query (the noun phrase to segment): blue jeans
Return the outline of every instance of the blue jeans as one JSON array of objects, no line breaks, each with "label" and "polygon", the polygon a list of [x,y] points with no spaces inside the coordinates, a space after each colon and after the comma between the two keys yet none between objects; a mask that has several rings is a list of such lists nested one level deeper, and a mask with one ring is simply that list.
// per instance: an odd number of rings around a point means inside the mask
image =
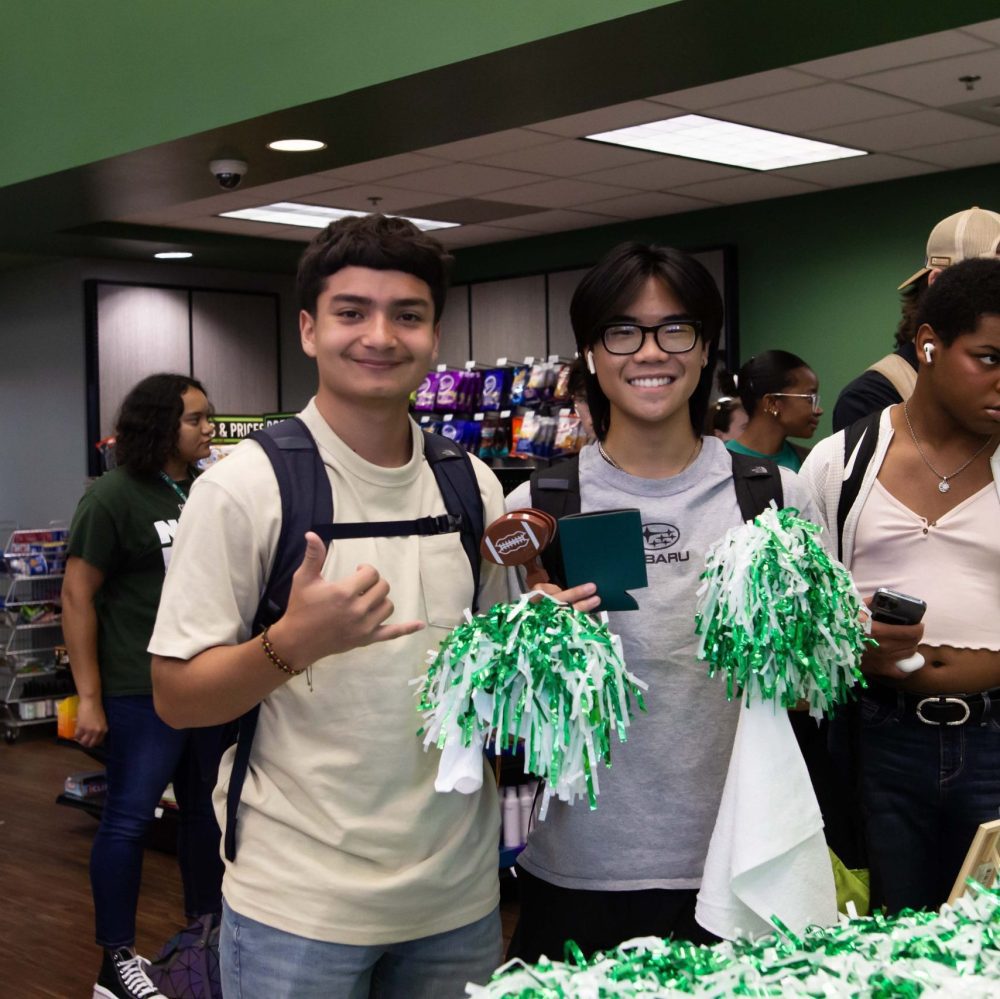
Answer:
[{"label": "blue jeans", "polygon": [[899,703],[862,693],[860,704],[861,727],[860,738],[861,795],[872,884],[872,903],[894,913],[905,907],[935,910],[946,901],[980,823],[1000,818],[1000,718],[987,716],[980,723],[957,726],[928,726]]},{"label": "blue jeans", "polygon": [[220,962],[223,993],[227,999],[457,999],[465,995],[466,982],[485,984],[502,961],[502,941],[499,908],[477,921],[454,930],[395,944],[360,946],[317,941],[288,933],[240,915],[225,904],[220,941]]},{"label": "blue jeans", "polygon": [[97,944],[110,948],[134,945],[145,835],[166,785],[172,781],[179,810],[178,859],[183,883],[185,910],[187,917],[220,912],[223,866],[220,855],[220,834],[211,805],[211,795],[216,781],[219,759],[228,742],[227,727],[185,730],[173,730],[156,716],[151,695],[105,697],[103,703],[109,729],[105,740],[107,795],[91,853],[90,874],[95,910]]}]

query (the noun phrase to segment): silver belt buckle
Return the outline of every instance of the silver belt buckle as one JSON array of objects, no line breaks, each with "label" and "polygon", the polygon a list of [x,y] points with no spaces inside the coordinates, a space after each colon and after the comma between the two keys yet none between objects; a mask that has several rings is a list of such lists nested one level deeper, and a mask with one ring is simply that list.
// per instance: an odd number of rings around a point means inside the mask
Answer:
[{"label": "silver belt buckle", "polygon": [[[942,696],[924,698],[917,703],[915,710],[916,715],[920,721],[926,724],[936,726],[957,726],[965,724],[971,716],[971,709],[968,703],[961,698]],[[938,722],[925,718],[922,713],[923,706],[928,703],[937,704],[957,704],[962,706],[965,711],[964,717],[954,721]]]}]

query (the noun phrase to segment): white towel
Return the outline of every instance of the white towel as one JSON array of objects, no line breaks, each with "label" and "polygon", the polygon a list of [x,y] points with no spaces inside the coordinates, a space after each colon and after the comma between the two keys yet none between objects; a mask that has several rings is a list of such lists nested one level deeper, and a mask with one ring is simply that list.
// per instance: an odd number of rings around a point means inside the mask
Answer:
[{"label": "white towel", "polygon": [[819,807],[786,710],[769,703],[756,702],[750,707],[743,703],[718,816],[710,843],[696,909],[696,920],[713,934],[728,940],[743,935],[755,936],[775,931],[770,916],[776,916],[793,932],[801,932],[808,924],[833,925],[837,922],[836,890]]}]

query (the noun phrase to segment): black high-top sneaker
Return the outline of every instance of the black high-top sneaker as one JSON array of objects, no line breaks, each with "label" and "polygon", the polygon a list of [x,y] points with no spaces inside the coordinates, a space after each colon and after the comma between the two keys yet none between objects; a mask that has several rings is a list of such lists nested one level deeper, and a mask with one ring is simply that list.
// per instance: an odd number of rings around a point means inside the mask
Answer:
[{"label": "black high-top sneaker", "polygon": [[92,994],[92,999],[167,999],[154,985],[145,972],[147,962],[135,953],[134,948],[123,947],[113,951],[105,950],[100,973]]}]

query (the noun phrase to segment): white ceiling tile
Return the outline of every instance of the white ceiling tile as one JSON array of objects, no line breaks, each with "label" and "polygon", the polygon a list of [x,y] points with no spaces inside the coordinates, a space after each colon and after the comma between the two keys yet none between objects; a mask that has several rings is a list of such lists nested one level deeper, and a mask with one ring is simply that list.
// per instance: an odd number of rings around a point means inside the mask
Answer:
[{"label": "white ceiling tile", "polygon": [[427,169],[441,165],[443,160],[417,153],[405,153],[397,155],[336,168],[323,174],[334,180],[343,180],[355,183],[378,180],[415,171]]},{"label": "white ceiling tile", "polygon": [[318,230],[305,227],[285,226],[247,220],[207,216],[200,219],[185,221],[185,228],[241,236],[250,236],[283,239],[293,238],[308,241]]},{"label": "white ceiling tile", "polygon": [[676,193],[692,197],[725,204],[734,204],[815,192],[821,188],[816,185],[785,177],[764,173],[755,173],[732,178],[690,185],[679,189]]},{"label": "white ceiling tile", "polygon": [[794,134],[830,126],[919,110],[917,105],[841,83],[830,83],[743,102],[713,107],[705,112],[709,116]]},{"label": "white ceiling tile", "polygon": [[392,177],[387,185],[407,189],[457,197],[473,196],[538,180],[538,175],[469,163],[449,163],[432,169]]},{"label": "white ceiling tile", "polygon": [[587,212],[564,210],[554,210],[545,212],[503,220],[504,227],[516,227],[521,230],[533,232],[555,232],[606,225],[623,220],[623,216],[609,216]]},{"label": "white ceiling tile", "polygon": [[1000,45],[1000,18],[965,26],[960,30],[971,34],[977,38],[981,38],[996,44]]},{"label": "white ceiling tile", "polygon": [[927,144],[928,140],[933,140],[935,144],[1000,134],[1000,128],[971,118],[929,109],[886,118],[881,118],[809,132],[811,138],[873,151],[894,151]]},{"label": "white ceiling tile", "polygon": [[658,159],[656,154],[640,150],[578,139],[569,139],[531,148],[504,153],[478,159],[479,163],[500,167],[530,171],[555,176],[574,176],[584,173]]},{"label": "white ceiling tile", "polygon": [[687,110],[700,110],[718,105],[755,98],[815,85],[820,82],[814,77],[786,68],[782,68],[660,95],[649,99]]},{"label": "white ceiling tile", "polygon": [[578,137],[629,125],[644,123],[658,120],[667,116],[662,106],[652,101],[633,101],[548,121],[533,124],[529,126],[532,130],[568,137]]},{"label": "white ceiling tile", "polygon": [[954,169],[1000,162],[1000,137],[990,137],[948,143],[915,147],[906,151],[907,157],[925,161],[949,169]]},{"label": "white ceiling tile", "polygon": [[777,171],[776,175],[802,180],[831,188],[845,187],[935,172],[936,168],[930,164],[895,156],[874,154],[870,156],[851,158],[814,164]]},{"label": "white ceiling tile", "polygon": [[490,195],[492,200],[550,208],[563,208],[638,192],[625,187],[600,184],[574,179],[556,179],[494,192]]},{"label": "white ceiling tile", "polygon": [[[981,96],[984,101],[991,97],[1000,97],[1000,48],[934,61],[934,62],[855,77],[850,81],[860,87],[895,95],[933,107],[942,107],[967,101]],[[981,76],[973,91],[969,92],[959,78],[968,75]]]},{"label": "white ceiling tile", "polygon": [[582,205],[580,207],[585,210],[632,219],[677,214],[716,206],[717,202],[652,191],[645,191],[640,193]]},{"label": "white ceiling tile", "polygon": [[798,64],[794,68],[832,79],[845,79],[863,74],[915,64],[988,48],[988,43],[957,31],[945,31],[894,42]]},{"label": "white ceiling tile", "polygon": [[420,151],[421,153],[448,160],[465,161],[558,141],[554,135],[526,129],[510,129],[494,133],[475,137],[429,148]]},{"label": "white ceiling tile", "polygon": [[[232,193],[233,195],[252,196],[253,200],[249,204],[254,206],[283,201],[295,200],[316,191],[326,190],[347,184],[347,179],[336,180],[324,175],[305,174],[242,189]],[[246,207],[245,203],[238,207]]]},{"label": "white ceiling tile", "polygon": [[577,179],[615,184],[652,191],[666,190],[679,185],[742,175],[743,171],[719,164],[679,157],[661,155],[650,161],[586,174]]}]

